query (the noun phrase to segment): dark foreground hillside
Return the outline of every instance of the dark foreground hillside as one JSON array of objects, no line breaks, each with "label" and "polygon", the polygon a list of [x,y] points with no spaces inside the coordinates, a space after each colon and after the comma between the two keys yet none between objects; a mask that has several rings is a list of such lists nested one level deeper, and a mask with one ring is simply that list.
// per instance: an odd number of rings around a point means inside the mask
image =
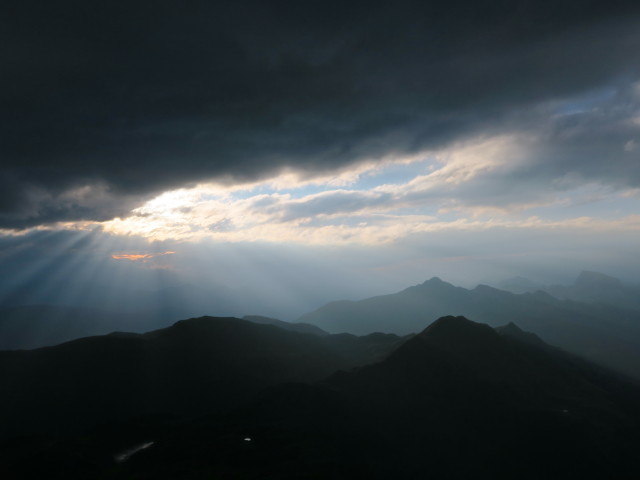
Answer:
[{"label": "dark foreground hillside", "polygon": [[[336,337],[337,343],[320,343],[332,338],[281,331],[274,327],[254,325],[234,319],[196,319],[178,323],[174,327],[142,336],[155,348],[164,348],[164,369],[191,359],[210,363],[209,368],[184,379],[185,369],[165,378],[164,389],[153,393],[197,403],[199,415],[150,415],[120,418],[63,435],[48,433],[6,439],[2,446],[1,478],[207,479],[216,478],[420,478],[639,479],[640,467],[635,457],[640,445],[640,388],[609,372],[549,346],[513,325],[496,330],[460,317],[443,317],[400,346],[397,337]],[[123,345],[95,347],[114,338],[131,340],[140,336],[118,335],[85,340],[80,349],[75,342],[38,353],[52,363],[52,352],[63,352],[69,364],[96,353],[110,361],[129,354]],[[199,399],[209,378],[217,379],[217,392],[235,391],[234,401],[222,406],[207,396],[208,411]],[[122,405],[132,402],[130,379],[120,383],[116,375],[108,381]],[[106,417],[95,405],[110,408],[90,389],[83,395],[83,401],[93,405],[94,420]],[[36,383],[55,370],[44,370],[38,359],[29,364],[40,376],[28,381],[16,373],[12,382]],[[257,391],[235,390],[258,377],[274,380]],[[273,355],[277,358],[253,376],[246,377],[248,372]],[[204,344],[216,339],[217,354],[206,357]],[[46,390],[37,391],[42,396],[29,405],[48,405]],[[96,378],[108,378],[109,373],[88,367]],[[216,373],[224,357],[226,376]],[[342,369],[317,379],[330,369]],[[365,365],[354,369],[343,366],[356,364]],[[13,405],[19,411],[32,407]]]}]

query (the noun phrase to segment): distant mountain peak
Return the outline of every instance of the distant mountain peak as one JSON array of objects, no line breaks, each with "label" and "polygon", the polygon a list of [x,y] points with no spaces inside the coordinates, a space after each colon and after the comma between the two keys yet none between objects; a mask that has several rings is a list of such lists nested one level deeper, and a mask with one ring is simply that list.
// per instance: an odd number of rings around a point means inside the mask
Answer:
[{"label": "distant mountain peak", "polygon": [[443,280],[436,276],[433,277],[423,282],[423,285],[432,284],[441,284],[448,283],[443,281]]},{"label": "distant mountain peak", "polygon": [[456,288],[455,286],[439,278],[434,276],[421,284],[409,288],[406,290],[419,289],[417,290],[432,289],[439,289]]},{"label": "distant mountain peak", "polygon": [[438,277],[432,277],[424,282],[407,288],[399,293],[402,294],[408,294],[412,296],[416,295],[420,297],[434,295],[446,294],[446,293],[460,288],[442,280]]},{"label": "distant mountain peak", "polygon": [[618,288],[622,286],[622,282],[617,278],[599,272],[591,271],[582,271],[578,276],[574,284],[581,287],[614,287]]}]

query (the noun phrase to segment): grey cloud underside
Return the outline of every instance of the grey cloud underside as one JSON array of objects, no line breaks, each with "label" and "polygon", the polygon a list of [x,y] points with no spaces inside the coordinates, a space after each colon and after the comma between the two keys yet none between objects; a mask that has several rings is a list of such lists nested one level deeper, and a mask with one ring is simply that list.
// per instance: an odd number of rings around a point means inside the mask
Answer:
[{"label": "grey cloud underside", "polygon": [[[538,106],[555,99],[569,97],[612,82],[623,87],[638,76],[640,39],[637,28],[640,6],[635,2],[563,1],[547,2],[272,2],[140,2],[98,5],[81,2],[25,2],[1,7],[0,50],[4,67],[0,81],[1,121],[0,226],[19,227],[57,220],[102,219],[120,215],[155,192],[209,178],[256,179],[289,165],[312,173],[326,171],[366,158],[436,147],[470,134],[533,126],[549,113]],[[597,142],[595,151],[578,138],[552,141],[544,157],[565,159],[552,162],[559,175],[575,169],[599,176],[602,156],[624,150],[617,144],[629,137],[623,127],[593,136],[590,124],[580,124],[584,137]],[[636,163],[620,153],[617,180],[640,184]],[[86,184],[101,192],[105,202],[89,202],[90,195],[72,196],[69,191]],[[615,110],[609,116],[629,115]]]}]

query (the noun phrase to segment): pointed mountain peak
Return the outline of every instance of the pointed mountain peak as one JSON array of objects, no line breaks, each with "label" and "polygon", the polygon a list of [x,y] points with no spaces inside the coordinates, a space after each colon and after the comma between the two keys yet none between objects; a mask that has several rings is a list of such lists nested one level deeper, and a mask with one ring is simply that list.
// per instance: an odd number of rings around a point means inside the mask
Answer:
[{"label": "pointed mountain peak", "polygon": [[400,346],[388,359],[389,363],[405,370],[409,369],[413,370],[417,368],[429,370],[434,366],[433,358],[453,358],[473,364],[485,357],[492,356],[491,352],[499,350],[504,340],[488,325],[474,322],[462,316],[444,316],[435,321],[423,331]]},{"label": "pointed mountain peak", "polygon": [[433,284],[434,285],[447,283],[443,281],[443,280],[436,276],[433,277],[423,282],[423,285]]},{"label": "pointed mountain peak", "polygon": [[421,284],[416,286],[422,289],[433,289],[452,288],[456,288],[451,284],[444,281],[438,277],[432,277]]},{"label": "pointed mountain peak", "polygon": [[485,335],[494,335],[495,333],[492,328],[485,324],[474,322],[463,316],[445,316],[440,318],[427,327],[420,335],[425,337],[436,338],[456,338],[454,337],[465,338],[470,336]]},{"label": "pointed mountain peak", "polygon": [[524,331],[513,322],[510,322],[506,324],[506,325],[498,327],[496,329],[499,333],[508,334],[520,334],[525,333]]},{"label": "pointed mountain peak", "polygon": [[505,325],[500,327],[496,327],[495,330],[499,335],[506,337],[513,338],[527,344],[536,346],[541,347],[549,347],[546,343],[536,335],[534,333],[528,332],[523,330],[514,323],[510,322]]},{"label": "pointed mountain peak", "polygon": [[401,292],[399,293],[404,294],[423,296],[426,295],[440,295],[460,288],[442,280],[438,277],[433,277],[420,284],[409,287]]}]

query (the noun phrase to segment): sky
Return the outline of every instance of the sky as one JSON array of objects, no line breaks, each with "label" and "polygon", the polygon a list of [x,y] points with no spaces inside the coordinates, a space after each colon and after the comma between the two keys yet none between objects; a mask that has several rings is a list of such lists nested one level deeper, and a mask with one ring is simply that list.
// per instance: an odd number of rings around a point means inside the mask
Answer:
[{"label": "sky", "polygon": [[545,283],[570,283],[581,270],[597,270],[638,284],[640,276],[640,3],[632,1],[414,1],[378,2],[208,1],[58,2],[24,0],[0,5],[0,122],[0,304],[96,304],[115,309],[182,304],[173,314],[268,314],[289,319],[332,300],[390,293],[435,276],[468,287],[519,275]]}]

